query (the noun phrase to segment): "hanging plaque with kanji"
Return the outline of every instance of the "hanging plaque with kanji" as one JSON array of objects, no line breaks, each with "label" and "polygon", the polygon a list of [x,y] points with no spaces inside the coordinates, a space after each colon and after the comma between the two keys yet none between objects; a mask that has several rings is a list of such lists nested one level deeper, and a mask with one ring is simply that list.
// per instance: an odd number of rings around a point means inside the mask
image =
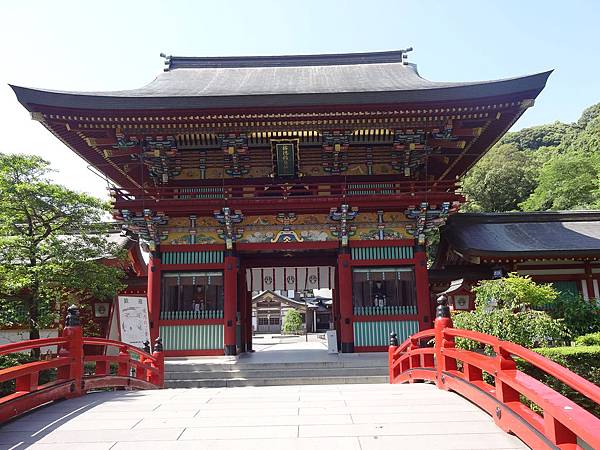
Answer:
[{"label": "hanging plaque with kanji", "polygon": [[296,151],[297,141],[281,141],[274,143],[274,152],[276,171],[276,176],[281,177],[294,177],[296,174]]}]

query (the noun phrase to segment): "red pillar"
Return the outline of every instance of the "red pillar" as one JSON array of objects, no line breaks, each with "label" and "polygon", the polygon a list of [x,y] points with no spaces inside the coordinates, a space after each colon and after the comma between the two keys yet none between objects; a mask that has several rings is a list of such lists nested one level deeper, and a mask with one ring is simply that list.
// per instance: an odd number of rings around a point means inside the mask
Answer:
[{"label": "red pillar", "polygon": [[225,268],[224,277],[224,351],[225,355],[236,355],[236,324],[237,304],[238,258],[230,255],[224,257],[224,264]]},{"label": "red pillar", "polygon": [[148,278],[147,293],[150,327],[151,342],[154,342],[159,335],[160,304],[161,278],[161,263],[157,253],[152,252],[150,256],[148,267]]},{"label": "red pillar", "polygon": [[247,299],[245,289],[245,270],[238,270],[238,285],[239,293],[238,291],[239,302],[238,302],[240,313],[240,326],[241,340],[240,338],[241,346],[240,351],[244,352],[248,351],[247,346],[247,331],[248,321],[247,323],[248,310]]},{"label": "red pillar", "polygon": [[338,278],[339,282],[337,288],[339,300],[340,323],[341,345],[341,351],[344,353],[350,353],[354,352],[353,321],[352,288],[352,275],[350,263],[351,258],[349,253],[345,252],[338,255]]},{"label": "red pillar", "polygon": [[246,286],[245,297],[246,301],[248,314],[246,319],[247,321],[246,347],[248,352],[253,352],[252,344],[253,334],[252,311],[252,292],[248,291]]},{"label": "red pillar", "polygon": [[430,316],[431,307],[430,302],[429,284],[427,266],[427,258],[424,249],[420,247],[416,247],[414,256],[415,260],[415,277],[416,285],[417,307],[417,315],[419,326],[419,330],[429,329],[432,328],[432,320]]}]

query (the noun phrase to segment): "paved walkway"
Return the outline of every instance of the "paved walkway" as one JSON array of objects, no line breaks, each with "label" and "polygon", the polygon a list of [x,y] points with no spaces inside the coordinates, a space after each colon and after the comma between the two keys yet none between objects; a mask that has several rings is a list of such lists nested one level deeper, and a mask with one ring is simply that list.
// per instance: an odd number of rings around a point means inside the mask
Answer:
[{"label": "paved walkway", "polygon": [[526,448],[518,439],[503,432],[495,426],[491,418],[473,405],[455,394],[439,390],[428,384],[402,385],[377,385],[282,386],[211,389],[169,389],[154,391],[100,392],[44,407],[0,428],[0,448],[5,449],[140,449],[239,449],[262,450],[305,449],[310,450],[441,449],[515,449]]}]

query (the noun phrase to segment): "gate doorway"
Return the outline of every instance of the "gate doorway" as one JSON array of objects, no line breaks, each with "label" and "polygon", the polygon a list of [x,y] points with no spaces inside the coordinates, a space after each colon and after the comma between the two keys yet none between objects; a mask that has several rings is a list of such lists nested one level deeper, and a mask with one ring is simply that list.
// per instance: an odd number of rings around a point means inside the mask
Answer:
[{"label": "gate doorway", "polygon": [[[286,343],[297,345],[301,348],[325,348],[324,334],[327,330],[336,329],[339,318],[336,284],[336,251],[305,251],[284,251],[239,253],[240,259],[238,309],[238,351],[245,352],[264,349],[262,345],[252,345],[269,343],[274,345],[271,349],[284,349],[288,347]],[[301,320],[299,329],[285,331],[284,326],[287,315],[299,315]],[[300,343],[311,341],[313,346]],[[316,345],[321,340],[322,346]]]}]

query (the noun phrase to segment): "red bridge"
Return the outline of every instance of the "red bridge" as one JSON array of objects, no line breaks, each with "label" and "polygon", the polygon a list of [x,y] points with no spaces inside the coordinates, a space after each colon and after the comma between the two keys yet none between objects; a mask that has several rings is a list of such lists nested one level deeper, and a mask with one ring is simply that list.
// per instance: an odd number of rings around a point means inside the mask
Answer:
[{"label": "red bridge", "polygon": [[[410,383],[413,390],[398,391],[399,387],[375,387],[365,393],[369,407],[383,411],[396,401],[402,404],[401,409],[409,415],[405,396],[423,396],[423,402],[431,401],[431,411],[446,410],[448,405],[459,405],[457,415],[466,414],[457,396],[462,396],[490,415],[500,430],[513,434],[531,448],[587,449],[600,447],[600,419],[544,384],[518,370],[513,357],[521,358],[600,405],[600,388],[561,366],[523,347],[480,333],[453,328],[447,305],[439,305],[434,329],[417,332],[400,345],[392,334],[389,352],[390,384]],[[81,410],[97,403],[95,395],[110,395],[104,414],[116,414],[111,422],[122,421],[123,425],[130,426],[117,401],[127,402],[129,411],[155,410],[154,403],[147,403],[148,396],[132,396],[127,390],[161,389],[164,382],[164,360],[161,340],[157,340],[153,354],[120,342],[104,339],[83,337],[76,308],[71,306],[62,337],[25,341],[0,347],[0,355],[51,346],[58,348],[51,358],[0,370],[0,382],[15,380],[15,392],[0,398],[0,443],[11,443],[15,449],[34,442],[41,431],[51,429],[59,421],[68,423]],[[188,437],[187,444],[199,445],[220,429],[218,421],[226,425],[227,419],[218,415],[224,412],[237,422],[243,417],[256,425],[240,427],[258,439],[264,429],[250,419],[257,413],[262,415],[271,404],[266,398],[257,398],[269,388],[250,388],[163,390],[160,399],[187,397],[188,405],[208,403],[218,393],[225,404],[238,397],[244,402],[249,394],[256,404],[239,415],[228,409],[207,409],[205,414],[194,413],[198,426],[210,427],[211,432],[191,440],[187,427],[174,436],[172,427],[156,430],[151,440],[174,441]],[[380,415],[369,419],[370,433],[361,425],[335,425],[343,416],[340,410],[329,416],[322,405],[318,420],[347,432],[347,436],[332,435],[331,439],[371,439],[364,442],[373,444],[379,430],[387,440],[380,441],[381,449],[393,442],[429,447],[425,437],[416,444],[413,436],[394,435],[393,429],[407,424],[390,423]],[[285,435],[288,440],[303,439],[302,424],[312,417],[281,412],[282,416],[268,430],[269,443],[280,445],[283,441],[270,435],[291,432],[289,423],[299,423],[296,436]],[[102,442],[137,440],[140,431],[124,431],[113,424],[103,429],[100,421],[95,432]],[[350,408],[356,401],[350,392],[364,390],[355,385],[345,389],[335,386],[320,386],[316,392],[323,401],[346,395],[345,405]],[[455,347],[455,338],[471,339],[493,350],[491,354],[463,350]],[[492,433],[475,430],[476,439],[487,448],[504,443],[502,432]],[[73,410],[62,415],[42,415],[56,406],[39,409],[41,405],[55,403],[62,399],[71,399]],[[431,382],[444,391],[452,391],[454,396],[442,399],[445,404],[431,400],[431,392],[418,382]],[[163,423],[190,423],[185,411],[167,410]],[[464,420],[448,418],[453,428],[460,429],[466,425],[477,425],[471,410]],[[56,380],[39,385],[40,372],[56,369]],[[128,388],[121,393],[84,395],[105,388]],[[300,405],[304,395],[317,405],[306,391],[294,391],[297,387],[289,386]],[[442,438],[437,448],[455,448],[452,439]],[[235,389],[264,389],[258,393],[252,390],[243,395],[236,394]],[[16,431],[39,429],[23,438]],[[74,438],[81,448],[91,440]],[[530,408],[531,402],[541,408],[541,414]],[[90,401],[76,401],[83,398],[90,397]],[[225,391],[234,392],[230,399]],[[39,414],[47,423],[38,421]],[[13,443],[10,436],[18,436]]]}]

